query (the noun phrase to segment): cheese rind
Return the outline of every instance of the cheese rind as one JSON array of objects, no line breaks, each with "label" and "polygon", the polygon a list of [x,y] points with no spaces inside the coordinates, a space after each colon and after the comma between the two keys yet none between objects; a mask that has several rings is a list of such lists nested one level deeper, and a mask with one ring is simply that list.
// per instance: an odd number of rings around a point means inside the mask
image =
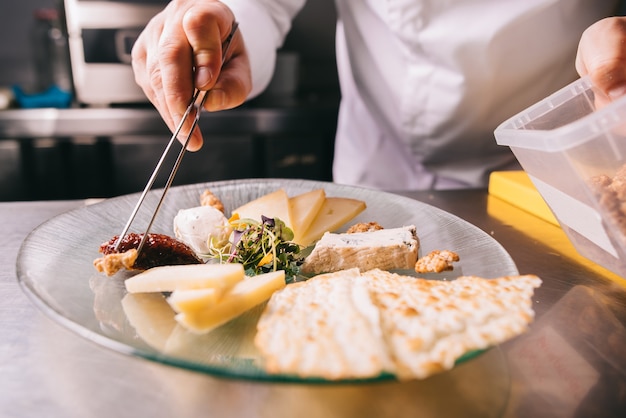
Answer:
[{"label": "cheese rind", "polygon": [[183,326],[192,332],[201,333],[208,332],[226,323],[254,307],[268,300],[274,292],[285,287],[285,275],[283,270],[276,271],[246,278],[239,282],[223,295],[217,303],[200,310],[184,310],[176,315],[176,320]]},{"label": "cheese rind", "polygon": [[293,224],[292,229],[294,233],[294,242],[299,243],[300,238],[310,226],[322,207],[326,199],[324,189],[316,189],[290,198],[289,202],[291,206],[291,213]]},{"label": "cheese rind", "polygon": [[299,239],[298,244],[303,246],[307,246],[322,237],[325,232],[334,232],[343,225],[354,218],[360,213],[366,209],[366,205],[364,201],[356,199],[336,197],[326,197],[324,202],[317,215],[307,230]]},{"label": "cheese rind", "polygon": [[243,265],[234,263],[229,264],[206,264],[186,265],[164,266],[152,268],[130,278],[125,281],[126,290],[130,293],[157,292],[171,292],[180,289],[199,289],[206,288],[227,289],[243,279],[245,275]]}]

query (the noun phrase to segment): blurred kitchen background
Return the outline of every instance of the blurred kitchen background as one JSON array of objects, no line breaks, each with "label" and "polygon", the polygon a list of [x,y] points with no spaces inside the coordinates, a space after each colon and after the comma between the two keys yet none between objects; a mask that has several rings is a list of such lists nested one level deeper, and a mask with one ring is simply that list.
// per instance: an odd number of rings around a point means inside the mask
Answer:
[{"label": "blurred kitchen background", "polygon": [[[137,98],[127,54],[146,15],[166,4],[166,0],[41,0],[0,1],[0,89],[0,201],[108,197],[142,190],[169,138],[167,129],[151,106]],[[187,153],[174,183],[181,184],[240,178],[297,178],[331,180],[331,166],[339,96],[334,49],[335,12],[333,0],[310,0],[298,16],[278,57],[275,75],[266,93],[239,108],[213,114],[204,113],[200,123],[207,145],[198,153]],[[157,186],[164,184],[171,162],[157,181]]]}]

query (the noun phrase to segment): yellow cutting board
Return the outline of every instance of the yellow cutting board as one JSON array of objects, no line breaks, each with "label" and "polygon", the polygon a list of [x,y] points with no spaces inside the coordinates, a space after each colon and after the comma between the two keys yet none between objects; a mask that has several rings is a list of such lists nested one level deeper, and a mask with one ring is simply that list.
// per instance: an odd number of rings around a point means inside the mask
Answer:
[{"label": "yellow cutting board", "polygon": [[540,218],[557,226],[560,226],[549,207],[528,176],[524,171],[501,171],[491,173],[489,180],[489,185],[488,190],[489,194],[530,213]]}]

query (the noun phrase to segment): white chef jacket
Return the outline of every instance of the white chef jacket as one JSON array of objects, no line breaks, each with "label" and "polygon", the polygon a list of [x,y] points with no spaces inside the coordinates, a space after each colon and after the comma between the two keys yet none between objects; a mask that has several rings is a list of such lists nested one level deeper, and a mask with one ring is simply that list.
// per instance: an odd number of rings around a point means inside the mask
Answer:
[{"label": "white chef jacket", "polygon": [[[583,31],[594,22],[616,12],[618,0],[336,0],[338,19],[336,42],[338,71],[342,95],[335,146],[333,172],[334,182],[390,190],[438,189],[485,186],[490,171],[516,167],[516,162],[508,147],[498,146],[492,133],[498,124],[576,78],[574,63],[578,42]],[[304,0],[223,0],[235,13],[250,55],[255,96],[267,86],[272,75],[276,48],[280,46],[290,27],[291,20],[304,4]]]}]

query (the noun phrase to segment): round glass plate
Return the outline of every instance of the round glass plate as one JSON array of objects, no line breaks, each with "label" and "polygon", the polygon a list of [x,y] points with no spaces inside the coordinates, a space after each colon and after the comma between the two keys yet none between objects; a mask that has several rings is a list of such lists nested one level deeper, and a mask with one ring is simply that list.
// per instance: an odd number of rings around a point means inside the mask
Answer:
[{"label": "round glass plate", "polygon": [[[161,295],[127,295],[122,281],[132,273],[122,273],[109,277],[96,272],[92,263],[99,255],[98,246],[121,231],[139,196],[133,194],[110,199],[57,216],[35,229],[24,241],[17,258],[17,274],[22,287],[35,303],[50,317],[87,339],[121,353],[214,375],[256,380],[302,382],[324,382],[314,379],[303,379],[292,376],[266,374],[262,369],[260,356],[253,344],[256,324],[264,306],[259,306],[221,327],[205,335],[197,335],[186,331],[174,321],[174,314]],[[386,228],[415,225],[420,239],[420,255],[436,249],[446,249],[458,252],[460,259],[453,271],[423,276],[434,279],[453,278],[463,275],[475,275],[487,278],[519,274],[513,260],[497,241],[480,229],[453,215],[424,203],[393,194],[367,189],[306,180],[267,179],[226,181],[175,187],[169,191],[151,231],[171,235],[173,219],[179,209],[197,206],[201,192],[210,188],[223,202],[227,212],[250,200],[283,187],[290,197],[317,188],[324,188],[328,196],[352,197],[366,202],[367,209],[350,223],[376,221]],[[142,233],[161,194],[158,190],[149,193],[142,208],[130,230]],[[471,351],[458,361],[465,361],[478,354]],[[369,380],[390,379],[394,376],[384,375]]]}]

